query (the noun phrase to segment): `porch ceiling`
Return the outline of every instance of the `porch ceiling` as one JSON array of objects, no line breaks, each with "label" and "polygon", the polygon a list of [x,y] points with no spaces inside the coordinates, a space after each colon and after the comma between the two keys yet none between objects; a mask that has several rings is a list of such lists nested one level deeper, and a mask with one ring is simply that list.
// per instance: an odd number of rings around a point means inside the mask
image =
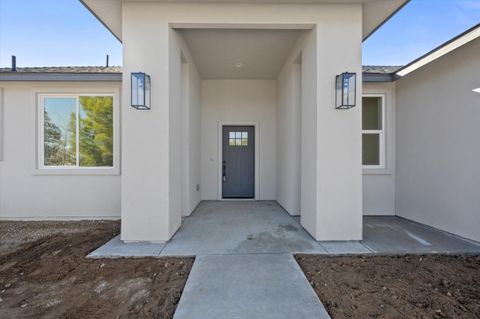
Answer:
[{"label": "porch ceiling", "polygon": [[[364,40],[368,37],[402,7],[411,0],[216,0],[216,2],[233,3],[325,3],[360,3],[363,7],[363,36]],[[106,26],[119,41],[122,41],[122,2],[126,2],[126,0],[78,0]],[[157,2],[213,2],[210,0],[128,0],[128,2],[146,1]]]},{"label": "porch ceiling", "polygon": [[183,29],[178,31],[183,35],[195,63],[202,78],[207,79],[275,79],[300,35],[301,30],[267,30],[223,29]]}]

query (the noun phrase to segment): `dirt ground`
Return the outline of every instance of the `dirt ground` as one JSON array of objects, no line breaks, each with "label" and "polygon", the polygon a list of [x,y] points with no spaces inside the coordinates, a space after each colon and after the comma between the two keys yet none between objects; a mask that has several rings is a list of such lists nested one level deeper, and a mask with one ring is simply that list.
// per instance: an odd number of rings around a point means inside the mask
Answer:
[{"label": "dirt ground", "polygon": [[172,318],[193,262],[193,258],[147,258],[137,259],[95,260],[84,258],[87,254],[112,238],[119,233],[119,222],[89,221],[87,222],[0,222],[0,318]]},{"label": "dirt ground", "polygon": [[296,258],[311,284],[333,319],[342,318],[480,318],[480,256],[444,256],[440,255],[418,256],[412,255],[406,256],[333,257],[314,255],[297,255]]}]

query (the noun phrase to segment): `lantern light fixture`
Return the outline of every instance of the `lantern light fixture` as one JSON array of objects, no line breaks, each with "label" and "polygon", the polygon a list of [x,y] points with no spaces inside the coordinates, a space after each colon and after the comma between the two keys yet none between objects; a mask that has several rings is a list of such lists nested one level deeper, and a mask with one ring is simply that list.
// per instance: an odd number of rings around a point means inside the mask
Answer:
[{"label": "lantern light fixture", "polygon": [[131,106],[138,110],[151,110],[151,83],[150,76],[142,72],[135,72],[131,74]]},{"label": "lantern light fixture", "polygon": [[335,109],[349,109],[355,107],[356,103],[356,73],[346,72],[336,76],[336,94]]}]

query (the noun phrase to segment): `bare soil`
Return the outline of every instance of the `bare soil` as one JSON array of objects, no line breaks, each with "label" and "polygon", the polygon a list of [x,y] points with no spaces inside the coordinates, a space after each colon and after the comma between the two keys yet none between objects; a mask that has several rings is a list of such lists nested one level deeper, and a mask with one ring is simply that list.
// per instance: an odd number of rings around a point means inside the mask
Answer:
[{"label": "bare soil", "polygon": [[86,255],[112,238],[119,233],[119,223],[107,221],[88,221],[84,222],[0,222],[0,318],[172,318],[193,262],[194,258],[86,259]]},{"label": "bare soil", "polygon": [[456,256],[436,255],[420,256],[416,255],[402,256],[382,256],[336,257],[313,255],[297,255],[296,259],[322,302],[333,319],[342,318],[480,318],[480,256]]}]

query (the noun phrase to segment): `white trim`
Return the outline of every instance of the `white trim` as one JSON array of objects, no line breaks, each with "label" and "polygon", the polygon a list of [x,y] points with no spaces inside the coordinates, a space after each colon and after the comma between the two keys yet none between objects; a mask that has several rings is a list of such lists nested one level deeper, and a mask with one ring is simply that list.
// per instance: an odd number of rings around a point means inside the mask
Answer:
[{"label": "white trim", "polygon": [[233,199],[226,199],[222,198],[222,171],[223,149],[223,126],[254,126],[255,134],[255,176],[255,189],[254,193],[255,195],[253,199],[243,199],[246,200],[257,200],[260,198],[259,189],[260,182],[259,179],[259,152],[260,148],[259,129],[260,123],[257,121],[218,121],[217,124],[217,200],[222,200],[227,201]]},{"label": "white trim", "polygon": [[[35,108],[35,144],[34,165],[32,175],[120,175],[120,111],[119,107],[120,103],[120,98],[119,89],[97,90],[84,90],[80,91],[66,88],[65,89],[57,90],[33,89],[34,102]],[[69,97],[76,98],[77,124],[77,131],[78,133],[79,101],[79,96],[113,96],[113,167],[79,167],[78,155],[76,159],[77,162],[75,167],[62,167],[44,166],[44,142],[43,130],[44,120],[43,105],[45,97]],[[77,136],[77,155],[79,145]]]},{"label": "white trim", "polygon": [[[376,94],[370,93],[368,94],[362,94],[362,98],[365,97],[380,97],[381,101],[382,125],[382,130],[365,130],[364,131],[362,127],[362,140],[364,134],[379,134],[379,148],[380,146],[379,153],[380,159],[379,165],[365,165],[361,164],[363,169],[371,169],[375,170],[380,169],[385,169],[386,167],[386,123],[386,94]],[[363,151],[363,144],[362,146],[362,153]]]},{"label": "white trim", "polygon": [[480,36],[480,26],[472,30],[464,35],[453,41],[434,50],[434,51],[408,66],[399,70],[396,74],[400,76],[404,76],[441,57],[474,40]]},{"label": "white trim", "polygon": [[[80,142],[79,135],[80,127],[79,123],[80,115],[79,117],[80,107],[79,96],[76,96],[76,107],[75,105],[76,111],[76,115],[75,122],[76,120],[75,127],[75,141],[76,151],[75,149],[76,155],[76,168],[80,168]],[[112,112],[113,110],[113,95],[112,97]],[[43,127],[44,122],[42,120],[41,125],[42,123],[41,127]],[[45,168],[44,164],[41,168]],[[43,151],[41,155],[44,155]],[[43,142],[42,140],[42,146],[43,144],[44,140]],[[42,128],[42,132],[44,131]],[[112,125],[113,127],[113,122]]]},{"label": "white trim", "polygon": [[[473,92],[478,93],[480,93],[480,88],[476,88],[478,89],[473,89]],[[0,88],[0,90],[1,90],[1,89]],[[0,91],[0,93],[1,93],[1,92]],[[0,101],[0,103],[1,103],[1,102]],[[1,159],[1,158],[0,157],[0,159]]]},{"label": "white trim", "polygon": [[3,89],[4,88],[0,87],[0,161],[3,161],[3,157],[4,137],[4,114],[3,105],[4,101],[3,96]]},{"label": "white trim", "polygon": [[258,29],[262,30],[266,29],[273,30],[310,30],[315,28],[315,24],[307,23],[188,23],[174,22],[169,24],[169,26],[174,29]]}]

